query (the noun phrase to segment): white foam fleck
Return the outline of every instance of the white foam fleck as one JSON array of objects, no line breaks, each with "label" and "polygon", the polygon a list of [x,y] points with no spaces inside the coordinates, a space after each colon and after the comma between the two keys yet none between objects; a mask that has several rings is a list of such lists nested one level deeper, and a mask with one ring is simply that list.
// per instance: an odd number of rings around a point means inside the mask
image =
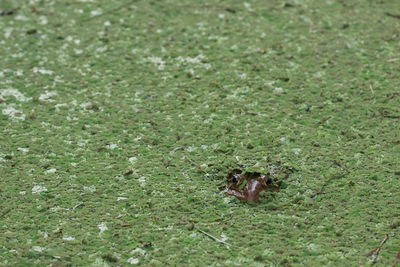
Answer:
[{"label": "white foam fleck", "polygon": [[100,235],[101,234],[105,231],[109,229],[108,228],[105,222],[103,222],[99,224],[98,227],[100,231]]},{"label": "white foam fleck", "polygon": [[131,257],[132,258],[130,258],[126,261],[130,264],[135,265],[139,263],[139,259]]},{"label": "white foam fleck", "polygon": [[143,256],[146,254],[146,251],[140,248],[137,248],[133,250],[129,253],[131,254],[135,254]]},{"label": "white foam fleck", "polygon": [[40,95],[38,99],[41,101],[48,102],[54,102],[54,100],[50,98],[57,95],[57,92],[53,91],[49,92],[51,91],[46,91],[46,92]]},{"label": "white foam fleck", "polygon": [[17,148],[17,151],[21,151],[25,153],[29,152],[29,148]]},{"label": "white foam fleck", "polygon": [[68,107],[68,104],[66,103],[59,103],[61,104],[56,104],[55,107],[57,111],[60,111],[60,108]]},{"label": "white foam fleck", "polygon": [[44,69],[45,68],[40,68],[34,67],[33,70],[34,73],[38,73],[48,75],[53,75],[54,73],[53,71]]},{"label": "white foam fleck", "polygon": [[75,239],[76,238],[69,236],[71,237],[63,237],[62,239],[65,241],[74,241]]},{"label": "white foam fleck", "polygon": [[127,160],[129,160],[129,162],[133,164],[133,163],[137,161],[137,157],[131,157]]},{"label": "white foam fleck", "polygon": [[19,90],[11,88],[7,89],[5,89],[0,92],[0,96],[3,97],[11,96],[15,98],[17,101],[24,102],[30,101],[32,98],[25,97]]},{"label": "white foam fleck", "polygon": [[157,65],[159,70],[164,70],[165,66],[165,61],[161,60],[163,59],[159,57],[148,57],[147,60],[148,61],[156,65]]},{"label": "white foam fleck", "polygon": [[84,191],[91,192],[91,193],[96,192],[96,187],[94,186],[84,186],[83,189]]},{"label": "white foam fleck", "polygon": [[57,169],[53,168],[52,169],[46,170],[45,173],[48,174],[56,173],[57,171]]},{"label": "white foam fleck", "polygon": [[11,106],[9,106],[2,110],[2,112],[3,114],[9,116],[11,119],[16,120],[25,120],[26,116],[26,115],[21,112],[23,111],[18,110]]},{"label": "white foam fleck", "polygon": [[32,193],[34,194],[38,194],[44,192],[48,191],[47,190],[47,188],[43,186],[37,185],[38,186],[34,186],[32,189]]},{"label": "white foam fleck", "polygon": [[138,179],[138,180],[140,184],[140,186],[144,187],[146,184],[146,180],[144,176],[143,176]]},{"label": "white foam fleck", "polygon": [[112,144],[107,145],[106,148],[112,150],[119,147],[118,146],[117,144],[110,143]]},{"label": "white foam fleck", "polygon": [[98,10],[93,10],[90,12],[91,16],[98,16],[102,14],[102,10],[100,9],[96,9]]},{"label": "white foam fleck", "polygon": [[38,246],[33,246],[32,249],[37,252],[41,252],[40,253],[46,250],[46,248]]},{"label": "white foam fleck", "polygon": [[284,91],[284,89],[280,87],[275,87],[274,89],[274,93],[279,94],[283,93]]}]

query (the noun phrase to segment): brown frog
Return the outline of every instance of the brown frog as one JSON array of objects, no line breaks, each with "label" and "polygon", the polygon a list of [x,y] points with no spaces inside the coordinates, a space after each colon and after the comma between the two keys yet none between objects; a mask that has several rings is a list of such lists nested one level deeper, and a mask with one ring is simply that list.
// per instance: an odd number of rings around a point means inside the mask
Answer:
[{"label": "brown frog", "polygon": [[[260,202],[260,192],[267,190],[278,191],[280,187],[273,185],[273,180],[266,175],[261,176],[260,174],[256,173],[246,174],[248,175],[242,174],[242,170],[233,170],[228,177],[228,189],[226,193],[230,195],[234,196],[240,200],[247,202],[253,202],[255,203]],[[238,188],[246,181],[247,182],[243,189]]]}]

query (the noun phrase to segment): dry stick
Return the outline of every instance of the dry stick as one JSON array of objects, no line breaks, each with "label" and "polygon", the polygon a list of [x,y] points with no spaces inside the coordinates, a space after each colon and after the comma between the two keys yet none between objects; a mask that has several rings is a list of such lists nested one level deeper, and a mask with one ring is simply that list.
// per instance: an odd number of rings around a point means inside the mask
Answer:
[{"label": "dry stick", "polygon": [[396,267],[400,262],[400,251],[399,251],[394,261],[393,262],[392,267]]},{"label": "dry stick", "polygon": [[379,255],[380,251],[382,247],[389,238],[389,235],[386,235],[384,239],[381,242],[379,246],[372,250],[367,254],[368,257],[372,257],[372,261],[371,264],[375,264],[377,261],[377,259]]},{"label": "dry stick", "polygon": [[208,233],[197,228],[198,231],[209,237],[215,241],[224,245],[227,246],[228,250],[230,245],[231,244],[226,243],[226,242],[219,239]]},{"label": "dry stick", "polygon": [[394,14],[386,12],[385,15],[386,15],[393,18],[400,19],[400,15],[396,14]]}]

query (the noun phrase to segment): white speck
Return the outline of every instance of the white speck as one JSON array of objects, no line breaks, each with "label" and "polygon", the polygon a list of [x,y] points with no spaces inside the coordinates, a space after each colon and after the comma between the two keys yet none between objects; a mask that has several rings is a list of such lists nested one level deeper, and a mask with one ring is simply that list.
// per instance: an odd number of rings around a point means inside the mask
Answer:
[{"label": "white speck", "polygon": [[46,92],[40,95],[38,99],[41,101],[48,102],[54,102],[54,100],[49,98],[57,95],[57,92],[52,92],[46,91]]},{"label": "white speck", "polygon": [[73,241],[76,239],[73,237],[63,237],[62,239],[65,241]]},{"label": "white speck", "polygon": [[102,53],[106,51],[107,51],[108,47],[106,46],[102,47],[98,47],[96,50],[97,53]]},{"label": "white speck", "polygon": [[247,74],[245,73],[242,73],[238,74],[238,76],[240,79],[244,79],[247,78]]},{"label": "white speck", "polygon": [[106,148],[112,150],[118,147],[118,145],[116,144],[112,144],[114,143],[107,145]]},{"label": "white speck", "polygon": [[68,104],[66,103],[62,103],[60,104],[56,104],[55,107],[57,111],[60,111],[60,108],[68,107]]},{"label": "white speck", "polygon": [[46,16],[40,16],[39,19],[39,23],[42,25],[44,25],[48,24],[48,20]]},{"label": "white speck", "polygon": [[46,240],[48,237],[48,232],[44,232],[43,236]]},{"label": "white speck", "polygon": [[220,19],[224,19],[225,18],[225,14],[221,14],[223,13],[219,14],[218,16]]},{"label": "white speck", "polygon": [[156,65],[157,65],[159,70],[163,70],[165,67],[165,62],[159,57],[148,57],[147,60],[152,63]]},{"label": "white speck", "polygon": [[112,25],[111,22],[107,21],[106,22],[105,21],[103,25],[106,27],[108,27]]},{"label": "white speck", "polygon": [[46,192],[47,190],[47,188],[42,186],[36,185],[38,186],[34,186],[32,189],[32,193],[34,194],[43,193],[41,192]]},{"label": "white speck", "polygon": [[284,91],[284,89],[280,87],[275,87],[274,89],[274,93],[279,94],[283,93]]},{"label": "white speck", "polygon": [[245,8],[249,10],[250,12],[252,10],[251,5],[250,3],[246,2],[244,2],[244,4]]},{"label": "white speck", "polygon": [[102,222],[102,223],[98,225],[98,228],[100,229],[100,233],[101,235],[104,231],[108,230],[108,228],[106,224],[107,223]]},{"label": "white speck", "polygon": [[81,49],[74,49],[74,51],[76,55],[79,55],[83,54],[84,51]]},{"label": "white speck", "polygon": [[134,265],[139,263],[139,259],[131,257],[132,258],[130,258],[126,261],[130,264]]},{"label": "white speck", "polygon": [[96,187],[94,186],[84,186],[83,189],[85,191],[93,193],[96,192]]},{"label": "white speck", "polygon": [[1,91],[0,95],[1,97],[14,96],[17,101],[26,102],[31,100],[33,98],[28,98],[23,95],[19,90],[10,88],[11,89],[6,89]]},{"label": "white speck", "polygon": [[90,14],[92,15],[90,16],[97,16],[102,14],[102,10],[98,9],[96,10],[92,10]]},{"label": "white speck", "polygon": [[57,169],[53,168],[52,169],[46,170],[45,173],[48,174],[56,173],[57,171]]},{"label": "white speck", "polygon": [[92,103],[90,102],[84,102],[86,103],[81,103],[79,106],[82,108],[86,109],[91,107],[92,105]]},{"label": "white speck", "polygon": [[20,191],[19,194],[21,195],[25,195],[26,193],[26,191]]},{"label": "white speck", "polygon": [[224,199],[223,197],[223,202],[227,204],[231,202],[231,198],[227,197],[225,197]]},{"label": "white speck", "polygon": [[37,73],[49,75],[53,75],[54,73],[53,71],[44,69],[45,68],[40,68],[34,67],[33,70],[34,73]]},{"label": "white speck", "polygon": [[58,206],[56,206],[49,209],[52,210],[50,211],[56,212],[60,211],[62,208]]},{"label": "white speck", "polygon": [[14,107],[10,106],[9,106],[2,110],[2,112],[3,114],[9,116],[11,119],[16,120],[25,120],[26,116],[26,115],[21,112],[23,111],[17,110]]},{"label": "white speck", "polygon": [[17,76],[22,76],[23,74],[23,70],[18,70],[13,73]]},{"label": "white speck", "polygon": [[282,143],[285,143],[286,142],[286,138],[284,137],[283,137],[279,139]]},{"label": "white speck", "polygon": [[75,39],[74,42],[76,45],[80,45],[81,41],[79,39]]},{"label": "white speck", "polygon": [[134,163],[137,161],[137,157],[131,157],[127,160],[129,160],[129,162],[133,164]]},{"label": "white speck", "polygon": [[312,243],[308,244],[307,248],[310,250],[317,250],[318,248],[319,247],[315,244]]},{"label": "white speck", "polygon": [[71,163],[72,168],[73,167],[75,167],[79,164],[77,163]]},{"label": "white speck", "polygon": [[123,201],[129,199],[125,197],[119,197],[118,196],[117,201]]},{"label": "white speck", "polygon": [[295,148],[291,150],[293,151],[295,155],[299,155],[300,154],[302,150],[299,148]]},{"label": "white speck", "polygon": [[40,253],[46,250],[46,248],[38,246],[33,246],[32,249],[37,252],[41,252]]},{"label": "white speck", "polygon": [[15,20],[21,21],[25,21],[29,20],[28,17],[27,17],[23,15],[17,15],[15,18]]},{"label": "white speck", "polygon": [[129,253],[132,254],[137,254],[143,256],[146,254],[146,251],[140,248],[137,248],[133,250]]},{"label": "white speck", "polygon": [[200,235],[196,233],[193,233],[188,236],[192,238],[196,238]]},{"label": "white speck", "polygon": [[13,28],[6,28],[5,31],[4,36],[6,39],[10,38],[13,31]]},{"label": "white speck", "polygon": [[29,148],[17,148],[17,151],[21,151],[25,153],[29,152]]},{"label": "white speck", "polygon": [[140,184],[140,186],[144,187],[146,185],[146,181],[144,176],[143,176],[138,179],[138,180]]},{"label": "white speck", "polygon": [[226,240],[227,242],[228,238],[225,234],[221,234],[221,241],[225,242]]},{"label": "white speck", "polygon": [[195,151],[197,148],[193,146],[188,146],[190,147],[187,147],[186,151],[191,152]]}]

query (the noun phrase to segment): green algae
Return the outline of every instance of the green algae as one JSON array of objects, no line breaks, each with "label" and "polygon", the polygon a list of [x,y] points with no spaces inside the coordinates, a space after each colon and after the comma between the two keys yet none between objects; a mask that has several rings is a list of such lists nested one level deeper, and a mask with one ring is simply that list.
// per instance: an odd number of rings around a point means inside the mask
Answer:
[{"label": "green algae", "polygon": [[[400,20],[386,15],[400,7],[396,1],[296,1],[290,2],[266,1],[169,1],[135,1],[114,12],[115,5],[106,1],[29,1],[16,1],[6,7],[18,7],[17,15],[0,17],[0,103],[0,197],[0,265],[74,266],[181,265],[312,266],[329,265],[349,266],[368,264],[367,253],[378,245],[385,235],[391,236],[379,255],[377,266],[389,266],[399,249],[400,188],[398,163],[400,159],[398,32]],[[240,166],[250,171],[269,171],[280,164],[294,172],[285,182],[287,187],[279,192],[265,193],[262,204],[247,205],[225,195],[219,190],[229,170]],[[32,100],[24,101],[3,92],[11,87]],[[229,248],[195,230],[199,229],[231,244]]]}]

